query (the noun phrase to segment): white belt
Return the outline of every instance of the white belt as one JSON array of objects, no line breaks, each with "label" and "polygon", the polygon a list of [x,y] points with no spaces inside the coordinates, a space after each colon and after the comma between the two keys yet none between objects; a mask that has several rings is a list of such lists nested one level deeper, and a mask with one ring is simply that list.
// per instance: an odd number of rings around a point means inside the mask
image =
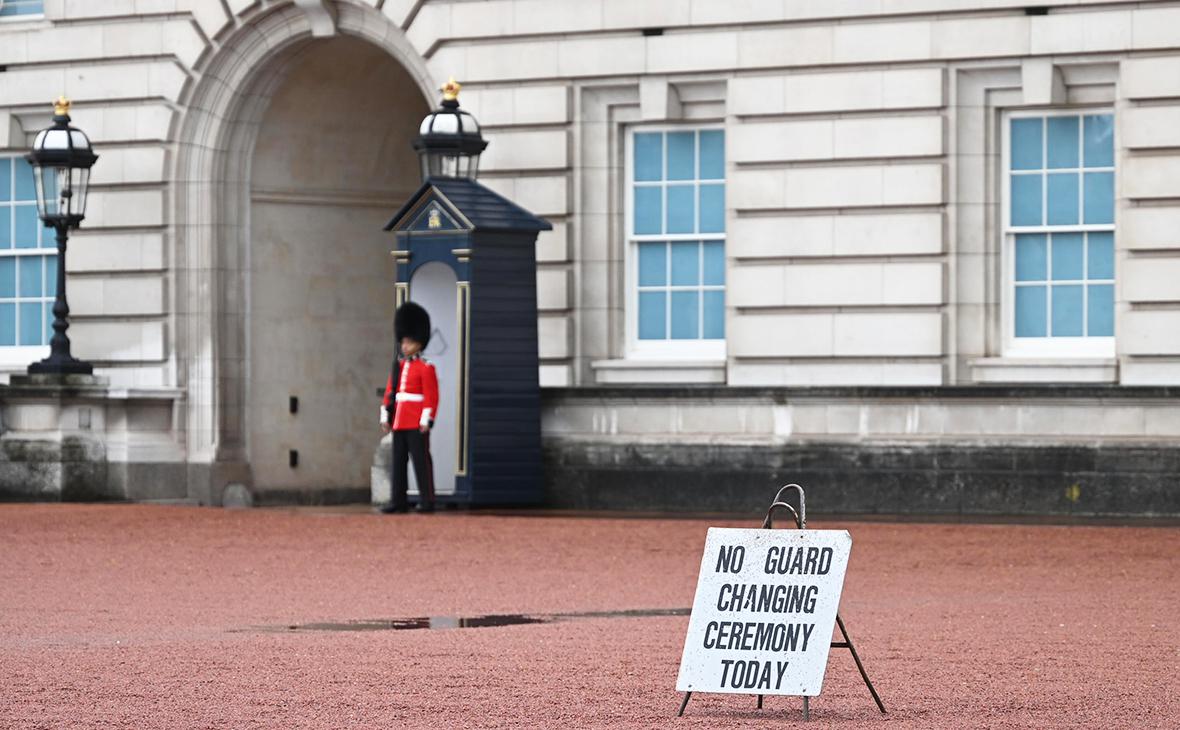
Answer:
[{"label": "white belt", "polygon": [[397,392],[395,395],[395,402],[401,402],[405,401],[412,402],[423,402],[425,398],[424,394],[419,394],[404,392]]}]

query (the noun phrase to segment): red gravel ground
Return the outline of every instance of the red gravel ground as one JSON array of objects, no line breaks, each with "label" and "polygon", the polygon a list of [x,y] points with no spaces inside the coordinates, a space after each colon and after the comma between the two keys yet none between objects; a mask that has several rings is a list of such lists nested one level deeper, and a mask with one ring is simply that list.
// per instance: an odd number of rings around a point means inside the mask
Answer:
[{"label": "red gravel ground", "polygon": [[746,695],[697,695],[679,720],[675,680],[688,617],[604,618],[535,625],[424,631],[287,631],[289,624],[412,617],[689,607],[708,525],[756,526],[748,522],[447,514],[379,516],[352,509],[226,511],[206,508],[114,505],[0,505],[0,728],[630,728],[830,727],[1013,728],[1180,728],[1180,528],[905,524],[812,521],[813,528],[846,528],[855,540],[840,612],[890,713],[879,715],[846,650],[833,649],[823,694],[812,702],[812,723],[803,725],[800,698],[769,697],[764,712]]}]

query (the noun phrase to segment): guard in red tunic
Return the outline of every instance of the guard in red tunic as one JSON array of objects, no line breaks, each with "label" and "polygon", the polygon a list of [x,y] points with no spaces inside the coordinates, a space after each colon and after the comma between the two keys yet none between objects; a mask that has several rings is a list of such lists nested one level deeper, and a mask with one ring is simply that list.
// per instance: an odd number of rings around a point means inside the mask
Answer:
[{"label": "guard in red tunic", "polygon": [[395,312],[395,336],[402,356],[395,360],[386,386],[381,414],[382,432],[393,431],[391,474],[391,500],[380,508],[383,513],[407,512],[407,496],[408,484],[407,461],[412,460],[419,492],[418,512],[433,512],[435,499],[432,463],[429,446],[429,436],[438,408],[439,393],[435,367],[420,355],[429,342],[431,328],[429,315],[420,305],[407,301]]}]

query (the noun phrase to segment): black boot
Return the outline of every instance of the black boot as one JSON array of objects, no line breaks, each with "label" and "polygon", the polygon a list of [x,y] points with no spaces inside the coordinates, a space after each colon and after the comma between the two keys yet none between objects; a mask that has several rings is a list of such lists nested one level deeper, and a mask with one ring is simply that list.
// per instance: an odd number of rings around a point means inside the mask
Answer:
[{"label": "black boot", "polygon": [[380,512],[384,514],[405,513],[408,511],[406,504],[399,504],[391,501],[383,504],[379,509]]},{"label": "black boot", "polygon": [[434,504],[432,500],[428,502],[419,502],[416,507],[416,512],[421,513],[430,513],[434,512]]}]

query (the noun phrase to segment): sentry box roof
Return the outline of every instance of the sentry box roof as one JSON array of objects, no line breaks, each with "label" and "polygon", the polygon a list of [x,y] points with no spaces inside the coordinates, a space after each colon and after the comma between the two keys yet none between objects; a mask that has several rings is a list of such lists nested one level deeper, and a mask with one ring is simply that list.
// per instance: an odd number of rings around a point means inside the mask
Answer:
[{"label": "sentry box roof", "polygon": [[[431,178],[418,189],[385,226],[386,231],[404,232],[453,231],[536,232],[552,229],[552,225],[475,181],[459,178]],[[433,199],[444,208],[432,218],[433,206],[427,204]]]}]

